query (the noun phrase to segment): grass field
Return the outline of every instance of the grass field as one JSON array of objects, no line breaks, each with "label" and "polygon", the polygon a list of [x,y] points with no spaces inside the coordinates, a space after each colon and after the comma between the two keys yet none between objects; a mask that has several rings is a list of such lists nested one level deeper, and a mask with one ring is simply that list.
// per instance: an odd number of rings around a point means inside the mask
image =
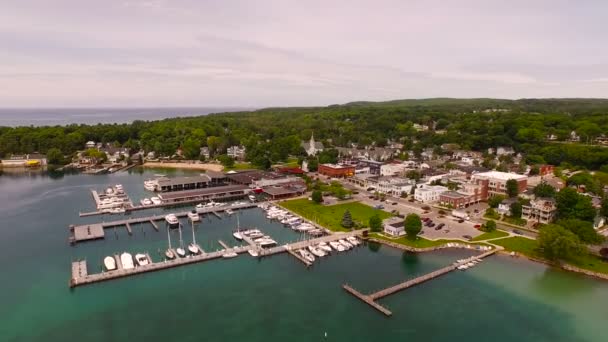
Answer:
[{"label": "grass field", "polygon": [[510,237],[508,238],[500,239],[491,241],[494,244],[499,245],[510,251],[514,251],[531,257],[538,258],[544,258],[538,249],[538,244],[536,240],[534,240],[522,237]]},{"label": "grass field", "polygon": [[369,219],[375,214],[379,215],[381,219],[385,219],[391,216],[391,214],[375,208],[356,202],[345,203],[328,206],[317,204],[307,199],[295,199],[278,203],[282,206],[300,215],[325,227],[333,231],[348,231],[340,225],[345,211],[349,210],[356,225],[360,227],[367,227]]},{"label": "grass field", "polygon": [[505,237],[509,235],[509,234],[503,231],[497,230],[496,230],[492,232],[487,232],[480,235],[472,239],[474,240],[471,241],[480,241],[497,238]]},{"label": "grass field", "polygon": [[[461,243],[461,244],[466,242],[456,240],[441,239],[437,240],[429,240],[422,237],[418,237],[414,240],[409,238],[405,236],[395,239],[389,238],[380,234],[375,233],[371,233],[370,236],[379,239],[412,247],[419,248],[425,248],[438,246],[443,245],[449,242]],[[477,245],[487,245],[482,243],[483,244],[474,244]]]},{"label": "grass field", "polygon": [[234,166],[230,168],[226,168],[225,171],[236,170],[242,170],[253,169],[257,169],[257,167],[247,162],[235,162]]}]

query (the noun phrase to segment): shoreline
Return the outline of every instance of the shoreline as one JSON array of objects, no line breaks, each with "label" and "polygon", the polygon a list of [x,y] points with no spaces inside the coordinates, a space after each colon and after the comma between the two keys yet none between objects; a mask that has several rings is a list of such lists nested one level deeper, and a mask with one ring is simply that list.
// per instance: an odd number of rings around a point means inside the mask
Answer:
[{"label": "shoreline", "polygon": [[219,172],[223,171],[224,167],[220,164],[202,163],[190,163],[168,162],[145,162],[141,167],[148,168],[163,168],[176,169],[199,170]]}]

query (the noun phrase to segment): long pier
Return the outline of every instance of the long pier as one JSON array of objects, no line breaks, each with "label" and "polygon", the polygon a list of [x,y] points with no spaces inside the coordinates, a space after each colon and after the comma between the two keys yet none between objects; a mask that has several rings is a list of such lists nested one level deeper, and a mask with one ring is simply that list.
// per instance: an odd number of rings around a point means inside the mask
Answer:
[{"label": "long pier", "polygon": [[391,316],[392,312],[375,301],[395,293],[436,278],[455,270],[460,266],[475,260],[479,261],[480,260],[495,253],[498,249],[496,248],[478,255],[468,258],[463,261],[454,263],[448,266],[413,279],[394,285],[370,294],[366,295],[356,290],[347,284],[343,285],[344,290],[366,303],[387,316]]},{"label": "long pier", "polygon": [[[99,239],[103,239],[105,236],[104,229],[122,226],[125,226],[129,234],[132,234],[131,225],[141,223],[151,223],[155,230],[159,231],[158,226],[155,222],[164,220],[166,214],[135,218],[133,218],[89,224],[77,225],[70,225],[69,228],[71,232],[69,240],[71,244],[83,241]],[[258,205],[254,203],[245,203],[240,205],[219,207],[206,209],[198,214],[211,214],[219,216],[218,212],[224,211],[228,209],[237,210],[255,207]],[[190,211],[185,211],[183,212],[173,213],[178,217],[186,217]]]},{"label": "long pier", "polygon": [[[245,246],[239,246],[208,253],[203,253],[196,255],[190,255],[184,258],[178,258],[154,263],[129,269],[122,269],[119,255],[114,256],[117,262],[117,269],[96,274],[87,274],[86,261],[76,261],[72,263],[72,275],[69,283],[70,287],[74,287],[126,277],[133,275],[156,271],[221,258],[227,253],[233,252],[240,254],[247,252],[248,250],[258,248],[257,246],[249,244]],[[361,234],[365,229],[344,233],[339,233],[328,236],[307,240],[263,250],[263,253],[259,256],[267,256],[302,248],[322,242],[335,241],[350,236]]]}]

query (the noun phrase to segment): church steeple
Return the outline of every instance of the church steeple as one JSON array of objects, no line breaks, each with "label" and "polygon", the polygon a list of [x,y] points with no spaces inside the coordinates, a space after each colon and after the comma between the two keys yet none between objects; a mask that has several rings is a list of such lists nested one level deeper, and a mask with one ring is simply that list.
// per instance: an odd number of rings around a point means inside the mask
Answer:
[{"label": "church steeple", "polygon": [[314,136],[314,132],[311,132],[311,135],[310,142],[309,142],[311,147],[314,147],[315,145]]}]

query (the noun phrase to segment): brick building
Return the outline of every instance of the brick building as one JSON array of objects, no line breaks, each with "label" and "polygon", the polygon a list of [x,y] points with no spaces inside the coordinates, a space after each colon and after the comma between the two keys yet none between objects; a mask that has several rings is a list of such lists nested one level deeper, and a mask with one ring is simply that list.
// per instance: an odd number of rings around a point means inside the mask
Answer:
[{"label": "brick building", "polygon": [[352,177],[355,173],[355,167],[350,165],[336,164],[319,164],[318,167],[318,173],[329,177],[338,178],[343,178]]}]

